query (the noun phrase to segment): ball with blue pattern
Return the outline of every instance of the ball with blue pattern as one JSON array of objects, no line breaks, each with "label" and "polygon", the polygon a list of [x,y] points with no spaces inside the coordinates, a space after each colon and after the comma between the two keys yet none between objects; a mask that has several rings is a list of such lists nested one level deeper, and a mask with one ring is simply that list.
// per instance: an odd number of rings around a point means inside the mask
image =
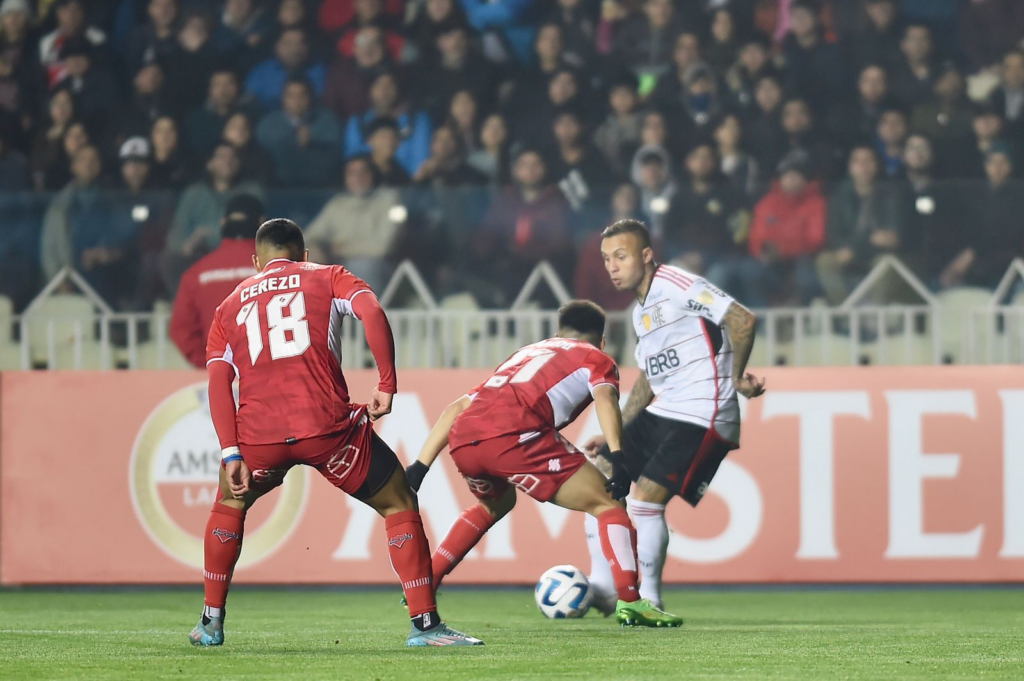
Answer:
[{"label": "ball with blue pattern", "polygon": [[584,616],[590,608],[593,597],[587,577],[580,569],[571,565],[559,565],[549,569],[540,578],[535,589],[535,599],[541,613],[552,619],[577,618]]}]

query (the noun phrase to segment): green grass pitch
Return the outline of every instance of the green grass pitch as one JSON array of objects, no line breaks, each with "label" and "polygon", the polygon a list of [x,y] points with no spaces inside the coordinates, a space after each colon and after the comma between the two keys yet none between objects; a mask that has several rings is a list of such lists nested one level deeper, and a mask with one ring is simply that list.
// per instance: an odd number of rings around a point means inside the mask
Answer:
[{"label": "green grass pitch", "polygon": [[201,607],[201,594],[185,590],[124,592],[0,591],[0,679],[84,678],[97,679],[446,679],[622,679],[737,678],[759,679],[1024,678],[1024,589],[798,591],[794,590],[668,591],[666,606],[686,617],[686,626],[677,630],[623,629],[593,613],[582,620],[548,621],[536,611],[531,591],[450,589],[440,599],[441,614],[454,626],[485,639],[486,647],[471,649],[408,649],[403,646],[409,623],[395,593],[384,591],[271,591],[239,587],[230,596],[226,645],[219,649],[193,649],[186,640]]}]

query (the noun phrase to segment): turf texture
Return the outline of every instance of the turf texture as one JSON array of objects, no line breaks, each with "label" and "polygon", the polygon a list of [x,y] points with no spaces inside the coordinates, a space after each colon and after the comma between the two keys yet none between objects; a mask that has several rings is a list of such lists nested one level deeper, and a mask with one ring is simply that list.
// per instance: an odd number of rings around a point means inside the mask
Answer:
[{"label": "turf texture", "polygon": [[450,624],[487,641],[483,648],[408,649],[403,646],[409,625],[396,593],[384,591],[281,591],[239,587],[231,593],[224,648],[195,650],[186,639],[198,616],[202,595],[185,590],[124,592],[0,591],[0,679],[78,678],[83,679],[488,679],[663,679],[730,678],[763,679],[1024,678],[1024,589],[799,591],[795,590],[670,591],[665,595],[667,608],[686,617],[685,627],[677,630],[623,629],[593,613],[581,620],[547,621],[536,611],[531,591],[451,589],[441,598],[441,613]]}]

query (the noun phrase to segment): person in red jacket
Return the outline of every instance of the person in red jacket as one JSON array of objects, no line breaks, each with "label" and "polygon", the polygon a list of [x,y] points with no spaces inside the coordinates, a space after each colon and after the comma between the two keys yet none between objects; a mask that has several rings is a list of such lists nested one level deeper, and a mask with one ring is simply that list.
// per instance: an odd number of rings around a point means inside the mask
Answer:
[{"label": "person in red jacket", "polygon": [[189,268],[182,277],[174,303],[169,332],[172,340],[186,359],[197,368],[206,367],[206,341],[217,306],[245,279],[253,275],[253,240],[259,227],[264,221],[264,206],[258,198],[249,194],[239,194],[228,201],[221,229],[222,241],[218,248],[201,259]]},{"label": "person in red jacket", "polygon": [[728,288],[741,289],[735,294],[747,300],[755,307],[765,307],[774,304],[807,304],[820,290],[813,259],[825,244],[827,204],[819,184],[812,176],[809,154],[799,149],[785,156],[778,166],[777,177],[770,191],[756,204],[748,240],[749,257],[736,262],[723,277],[716,278]]}]

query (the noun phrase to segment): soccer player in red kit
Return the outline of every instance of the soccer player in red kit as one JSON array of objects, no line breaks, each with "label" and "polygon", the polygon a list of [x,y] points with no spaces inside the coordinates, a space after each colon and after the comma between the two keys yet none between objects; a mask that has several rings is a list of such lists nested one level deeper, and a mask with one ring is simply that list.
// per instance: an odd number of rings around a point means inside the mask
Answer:
[{"label": "soccer player in red kit", "polygon": [[[479,503],[464,511],[437,549],[432,560],[433,584],[435,589],[492,526],[514,508],[517,489],[539,501],[590,514],[598,520],[604,554],[612,568],[618,599],[615,615],[621,624],[657,627],[682,625],[682,620],[655,607],[651,602],[638,597],[635,531],[623,505],[615,500],[627,495],[631,481],[620,448],[622,422],[618,402],[618,373],[614,361],[603,352],[605,313],[591,301],[576,300],[560,308],[558,336],[522,348],[497,369],[487,381],[447,407],[429,435],[418,459],[406,470],[410,483],[417,491],[428,469],[447,443],[454,462]],[[613,451],[610,462],[619,462],[616,473],[608,480],[558,431],[573,421],[593,401],[601,429]]]},{"label": "soccer player in red kit", "polygon": [[[291,220],[275,219],[265,222],[257,231],[253,261],[257,274],[241,282],[217,309],[207,345],[210,411],[223,452],[219,500],[214,504],[204,535],[205,559],[205,605],[200,621],[190,635],[192,644],[207,646],[222,645],[226,597],[236,561],[240,555],[246,512],[258,498],[280,484],[288,470],[297,463],[314,467],[334,486],[374,508],[385,520],[391,563],[402,584],[412,620],[407,646],[479,645],[483,642],[450,628],[437,616],[429,549],[414,494],[393,451],[373,432],[372,422],[389,412],[396,389],[393,336],[384,312],[370,286],[341,267],[309,263],[301,229]],[[341,325],[344,315],[361,320],[381,378],[367,405],[351,403],[341,367]],[[237,414],[231,386],[236,374],[240,383]]]}]

